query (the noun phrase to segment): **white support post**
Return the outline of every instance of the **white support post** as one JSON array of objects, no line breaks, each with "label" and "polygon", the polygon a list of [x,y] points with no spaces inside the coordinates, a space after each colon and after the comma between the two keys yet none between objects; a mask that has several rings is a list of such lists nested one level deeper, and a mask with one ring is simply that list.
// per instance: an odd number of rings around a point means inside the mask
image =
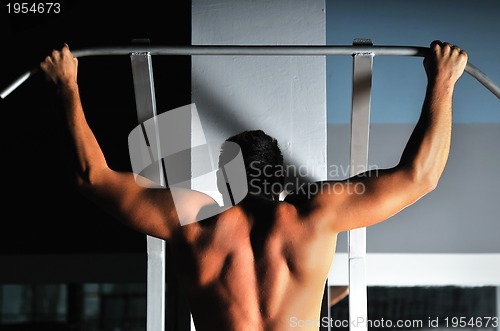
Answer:
[{"label": "white support post", "polygon": [[[355,53],[353,56],[353,84],[352,95],[351,128],[350,171],[351,177],[359,174],[367,170],[368,164],[368,149],[370,118],[370,105],[373,53]],[[349,299],[350,331],[363,331],[367,330],[367,294],[366,271],[366,227],[348,231],[349,278]],[[372,45],[371,40],[361,40],[355,39],[353,45]]]},{"label": "white support post", "polygon": [[[165,256],[166,248],[165,241],[151,236],[147,236],[147,321],[146,331],[165,331],[165,291],[166,287],[165,280],[166,265]],[[130,53],[137,111],[138,122],[141,123],[157,115],[151,56],[149,52],[140,52],[136,53]],[[150,167],[147,171],[146,177],[165,187],[165,176],[161,162],[161,157],[158,128],[156,128],[156,144],[149,143],[149,146],[157,146],[157,149],[149,151],[158,162],[157,165]]]}]

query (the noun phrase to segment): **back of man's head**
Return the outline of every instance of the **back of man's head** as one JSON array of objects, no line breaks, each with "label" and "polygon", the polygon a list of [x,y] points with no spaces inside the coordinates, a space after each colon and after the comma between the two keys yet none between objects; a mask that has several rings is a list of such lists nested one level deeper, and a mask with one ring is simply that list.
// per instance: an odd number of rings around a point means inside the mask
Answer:
[{"label": "back of man's head", "polygon": [[[248,130],[242,132],[227,139],[226,142],[232,142],[239,145],[244,161],[249,188],[249,192],[258,194],[269,195],[275,195],[280,193],[284,187],[285,173],[283,156],[278,143],[277,139],[268,135],[262,130]],[[219,166],[225,164],[235,156],[228,154],[223,142],[219,159]]]}]

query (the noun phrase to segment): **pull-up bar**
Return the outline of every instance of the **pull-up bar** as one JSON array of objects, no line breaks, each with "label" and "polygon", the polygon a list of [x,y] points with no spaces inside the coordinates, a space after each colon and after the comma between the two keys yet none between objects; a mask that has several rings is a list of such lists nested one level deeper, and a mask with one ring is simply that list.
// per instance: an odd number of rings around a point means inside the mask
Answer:
[{"label": "pull-up bar", "polygon": [[[216,45],[206,46],[202,45],[180,46],[169,46],[129,45],[131,46],[111,47],[100,47],[72,50],[73,56],[78,57],[120,55],[128,55],[132,53],[149,53],[152,55],[217,55],[250,56],[341,56],[361,54],[371,54],[375,56],[417,56],[424,57],[429,51],[429,47],[403,46],[384,46],[318,45],[293,46],[287,45],[266,46],[256,45]],[[500,87],[484,73],[471,63],[469,62],[464,70],[476,79],[489,90],[500,99]],[[38,67],[26,72],[6,88],[0,92],[0,97],[3,99],[38,71]]]}]

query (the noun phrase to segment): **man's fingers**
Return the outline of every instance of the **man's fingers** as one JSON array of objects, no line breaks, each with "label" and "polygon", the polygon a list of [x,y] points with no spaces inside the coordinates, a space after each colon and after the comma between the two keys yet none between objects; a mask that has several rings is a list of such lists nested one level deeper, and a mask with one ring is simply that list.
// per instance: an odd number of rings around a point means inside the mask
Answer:
[{"label": "man's fingers", "polygon": [[57,50],[53,50],[51,54],[52,58],[57,61],[60,57],[61,56],[61,52]]},{"label": "man's fingers", "polygon": [[62,56],[62,55],[71,54],[71,52],[67,43],[64,43],[62,48],[61,49],[61,50],[54,49],[51,53],[52,54],[45,59],[47,62],[47,58],[51,57],[51,62],[59,60]]},{"label": "man's fingers", "polygon": [[68,45],[65,42],[64,44],[61,51],[63,53],[70,54],[70,50]]},{"label": "man's fingers", "polygon": [[430,47],[430,48],[434,48],[435,46],[439,46],[443,43],[439,40],[435,40],[431,42]]},{"label": "man's fingers", "polygon": [[452,44],[448,42],[443,42],[439,40],[435,40],[431,42],[430,47],[434,52],[438,52],[441,51],[448,54],[453,53],[458,53],[460,54],[465,53],[458,45]]},{"label": "man's fingers", "polygon": [[75,65],[78,65],[78,59],[72,55],[70,48],[69,50],[69,45],[66,43],[64,43],[61,52],[64,54],[62,55],[71,56]]},{"label": "man's fingers", "polygon": [[47,56],[45,60],[40,63],[40,68],[45,74],[45,78],[47,81],[51,81],[53,80],[51,76],[51,69],[50,69],[53,63],[51,58]]}]

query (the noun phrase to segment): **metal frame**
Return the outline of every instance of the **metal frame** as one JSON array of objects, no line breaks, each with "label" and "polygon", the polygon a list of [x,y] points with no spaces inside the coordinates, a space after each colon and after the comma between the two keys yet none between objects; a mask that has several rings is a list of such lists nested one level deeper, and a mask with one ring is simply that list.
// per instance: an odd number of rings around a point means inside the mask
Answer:
[{"label": "metal frame", "polygon": [[[166,285],[165,281],[166,265],[166,245],[165,241],[155,237],[147,236],[147,322],[146,331],[165,331],[165,299]],[[156,118],[157,113],[152,65],[151,53],[146,52],[134,52],[130,54],[134,86],[138,122],[141,123],[151,118]],[[158,161],[157,167],[152,167],[147,178],[156,178],[156,182],[165,187],[165,176],[161,162],[162,161]],[[149,153],[156,156],[151,159],[161,160],[160,142],[158,129],[156,132],[156,150],[150,150]]]},{"label": "metal frame", "polygon": [[[369,137],[372,70],[374,53],[369,52],[364,53],[357,53],[353,55],[353,75],[352,98],[351,121],[350,164],[350,177],[355,176],[367,170],[368,162],[368,155]],[[350,330],[363,331],[367,330],[367,296],[366,273],[366,228],[360,228],[348,231],[349,278],[349,312]],[[354,45],[372,45],[371,40],[354,40]]]}]

